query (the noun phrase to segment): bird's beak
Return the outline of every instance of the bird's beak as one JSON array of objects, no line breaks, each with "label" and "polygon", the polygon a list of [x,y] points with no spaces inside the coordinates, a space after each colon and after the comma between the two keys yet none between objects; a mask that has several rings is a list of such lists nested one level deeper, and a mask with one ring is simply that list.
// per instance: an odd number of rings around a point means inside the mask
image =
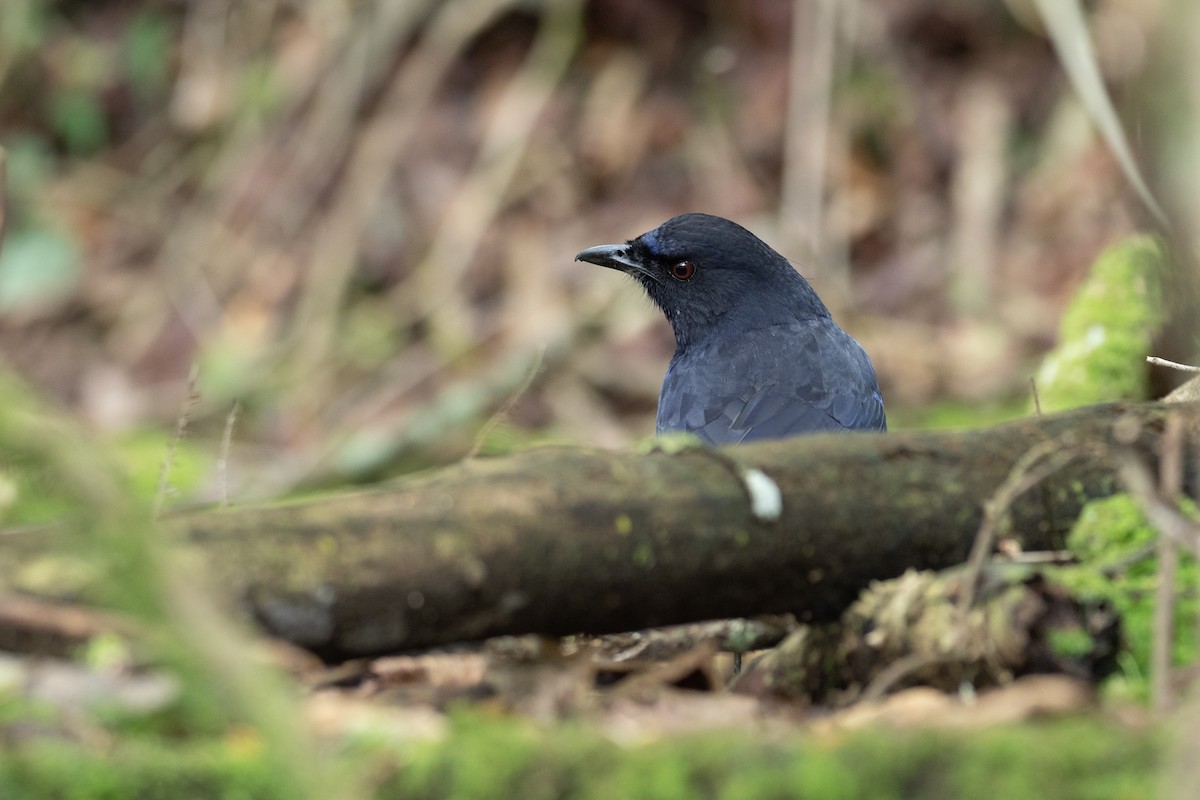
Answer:
[{"label": "bird's beak", "polygon": [[610,244],[592,247],[584,250],[576,255],[575,260],[582,261],[614,269],[636,276],[644,276],[657,281],[655,276],[644,266],[630,257],[629,252],[630,248],[629,244]]}]

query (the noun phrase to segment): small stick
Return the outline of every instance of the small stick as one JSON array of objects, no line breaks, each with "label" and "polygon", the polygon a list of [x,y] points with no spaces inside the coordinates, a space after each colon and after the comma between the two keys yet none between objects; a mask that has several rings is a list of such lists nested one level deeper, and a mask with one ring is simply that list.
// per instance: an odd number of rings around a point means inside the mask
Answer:
[{"label": "small stick", "polygon": [[1011,506],[1018,497],[1089,450],[1086,446],[1072,445],[1059,438],[1040,443],[1029,450],[1016,462],[1006,479],[985,504],[983,517],[969,556],[964,575],[965,590],[960,597],[959,610],[964,616],[974,602],[979,577],[999,530],[1006,521]]},{"label": "small stick", "polygon": [[[1194,536],[1191,543],[1193,556],[1199,564],[1200,562],[1200,536]],[[1191,496],[1194,498],[1200,498],[1200,474],[1193,473],[1193,483]],[[1192,441],[1194,464],[1200,464],[1200,437],[1197,437]],[[1200,643],[1200,614],[1196,614],[1196,641]]]},{"label": "small stick", "polygon": [[4,148],[0,145],[0,246],[2,246],[4,237],[5,230],[7,203],[6,174],[6,154]]},{"label": "small stick", "polygon": [[[1174,633],[1175,586],[1178,567],[1178,541],[1161,533],[1158,538],[1158,576],[1153,617],[1153,633],[1150,657],[1151,687],[1154,710],[1160,715],[1167,715],[1173,704],[1173,694],[1170,679]],[[1183,429],[1181,417],[1177,414],[1169,414],[1160,444],[1160,494],[1163,502],[1175,507],[1182,489],[1182,461]]]},{"label": "small stick", "polygon": [[477,435],[471,449],[464,458],[468,460],[476,458],[486,442],[487,437],[500,421],[508,414],[518,401],[529,389],[540,371],[544,361],[546,347],[544,343],[540,348],[523,381],[513,392],[505,402],[484,424]]},{"label": "small stick", "polygon": [[240,400],[235,400],[227,416],[221,442],[217,466],[220,497],[219,506],[224,507],[228,505],[228,465],[233,433],[240,410]]},{"label": "small stick", "polygon": [[1152,365],[1162,366],[1185,372],[1200,373],[1200,367],[1196,366],[1188,365],[1152,356],[1147,356],[1146,361]]},{"label": "small stick", "polygon": [[919,670],[936,663],[941,660],[928,655],[916,653],[910,653],[895,660],[875,676],[859,698],[859,702],[867,702],[879,700],[900,682]]},{"label": "small stick", "polygon": [[199,396],[196,389],[199,369],[198,364],[193,363],[187,381],[185,398],[178,417],[173,437],[169,443],[167,452],[161,467],[153,503],[153,516],[157,518],[160,514],[167,491],[169,478],[178,444],[185,434],[191,412],[197,403]]}]

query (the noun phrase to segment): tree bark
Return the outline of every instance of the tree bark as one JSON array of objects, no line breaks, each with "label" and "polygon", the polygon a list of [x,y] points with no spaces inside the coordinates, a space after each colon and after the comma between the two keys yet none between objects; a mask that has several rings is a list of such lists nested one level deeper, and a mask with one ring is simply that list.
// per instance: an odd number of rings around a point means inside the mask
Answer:
[{"label": "tree bark", "polygon": [[[188,555],[197,560],[222,595],[236,599],[267,630],[334,660],[506,634],[604,633],[715,618],[786,612],[817,622],[835,619],[870,581],[894,577],[907,569],[941,569],[961,562],[971,547],[989,499],[1031,447],[1054,452],[1079,447],[1087,452],[1011,503],[1011,533],[1029,549],[1057,548],[1085,501],[1114,492],[1114,425],[1122,430],[1122,448],[1153,463],[1166,414],[1182,413],[1193,431],[1200,425],[1200,406],[1101,405],[976,431],[821,435],[714,451],[700,447],[642,455],[567,447],[542,448],[511,457],[475,460],[374,490],[270,506],[185,513],[172,518]],[[746,480],[747,470],[760,470],[779,490],[783,508],[774,516],[762,481]]]}]

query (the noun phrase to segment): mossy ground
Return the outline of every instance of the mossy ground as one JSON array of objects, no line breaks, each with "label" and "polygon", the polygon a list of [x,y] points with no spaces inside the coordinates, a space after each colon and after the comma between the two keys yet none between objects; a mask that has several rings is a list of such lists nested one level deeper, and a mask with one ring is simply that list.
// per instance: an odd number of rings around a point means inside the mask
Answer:
[{"label": "mossy ground", "polygon": [[[1125,690],[1140,698],[1148,696],[1149,655],[1153,634],[1154,595],[1158,582],[1158,561],[1155,552],[1158,535],[1145,518],[1137,502],[1127,495],[1117,495],[1091,502],[1084,508],[1068,539],[1068,546],[1080,561],[1079,565],[1056,571],[1055,577],[1081,598],[1099,598],[1111,602],[1121,618],[1127,649],[1126,657],[1122,659],[1122,680],[1114,688]],[[1173,654],[1175,664],[1192,664],[1200,653],[1196,622],[1200,607],[1195,590],[1199,576],[1194,556],[1182,551],[1176,578]],[[1184,499],[1184,510],[1194,518],[1199,518],[1195,504]]]},{"label": "mossy ground", "polygon": [[[470,714],[456,716],[451,735],[442,741],[387,747],[378,743],[357,745],[340,757],[354,762],[356,775],[373,775],[366,796],[412,800],[583,798],[591,800],[630,797],[682,800],[689,798],[862,798],[919,800],[923,798],[1151,798],[1159,795],[1159,750],[1154,735],[1087,718],[988,730],[974,733],[869,731],[831,738],[797,735],[780,740],[747,730],[688,736],[628,747],[618,745],[577,723],[542,730],[520,721]],[[247,746],[243,737],[187,743],[148,739],[123,740],[101,748],[56,742],[32,742],[0,753],[0,795],[8,800],[120,800],[162,798],[285,798],[288,783],[277,779],[278,762],[263,756],[262,746]]]}]

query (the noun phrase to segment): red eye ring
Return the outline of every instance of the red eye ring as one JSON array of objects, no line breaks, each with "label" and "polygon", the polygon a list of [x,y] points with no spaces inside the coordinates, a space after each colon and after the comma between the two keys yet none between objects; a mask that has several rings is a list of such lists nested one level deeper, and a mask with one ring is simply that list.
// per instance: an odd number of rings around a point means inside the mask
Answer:
[{"label": "red eye ring", "polygon": [[690,260],[683,260],[673,264],[670,268],[670,272],[673,278],[680,281],[685,281],[689,280],[694,276],[696,269],[694,263]]}]

